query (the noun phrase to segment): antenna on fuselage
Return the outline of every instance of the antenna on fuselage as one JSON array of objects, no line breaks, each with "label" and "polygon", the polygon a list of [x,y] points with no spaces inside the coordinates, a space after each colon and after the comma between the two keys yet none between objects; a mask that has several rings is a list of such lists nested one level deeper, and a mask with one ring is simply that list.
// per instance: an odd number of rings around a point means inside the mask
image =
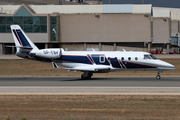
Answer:
[{"label": "antenna on fuselage", "polygon": [[124,52],[127,52],[125,51],[127,50],[123,49]]}]

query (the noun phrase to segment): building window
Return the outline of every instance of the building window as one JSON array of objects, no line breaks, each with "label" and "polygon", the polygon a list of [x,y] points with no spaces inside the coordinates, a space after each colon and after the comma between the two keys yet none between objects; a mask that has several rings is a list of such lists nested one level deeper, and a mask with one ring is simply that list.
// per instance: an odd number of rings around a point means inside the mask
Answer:
[{"label": "building window", "polygon": [[171,44],[174,45],[178,45],[178,37],[171,37]]},{"label": "building window", "polygon": [[9,33],[11,32],[10,25],[6,25],[6,32]]},{"label": "building window", "polygon": [[23,24],[23,17],[14,17],[14,24],[19,24],[17,25]]},{"label": "building window", "polygon": [[0,25],[0,33],[6,33],[6,25]]},{"label": "building window", "polygon": [[0,17],[0,24],[6,24],[6,17]]},{"label": "building window", "polygon": [[41,33],[47,33],[47,25],[41,25]]},{"label": "building window", "polygon": [[29,16],[16,16],[14,17],[0,17],[0,33],[9,33],[11,32],[10,25],[15,24],[16,24],[20,25],[23,30],[27,33],[47,33],[47,17],[45,16],[37,16],[33,17]]},{"label": "building window", "polygon": [[14,22],[13,17],[7,17],[7,21],[6,24],[10,24],[8,25],[13,24],[13,20]]},{"label": "building window", "polygon": [[33,24],[33,17],[24,17],[24,24],[31,24],[29,25]]},{"label": "building window", "polygon": [[28,33],[32,33],[33,29],[33,26],[31,25],[24,25],[24,31]]},{"label": "building window", "polygon": [[40,33],[40,25],[34,25],[33,28],[33,32],[36,33]]},{"label": "building window", "polygon": [[57,41],[57,17],[53,17],[55,16],[51,17],[51,41]]}]

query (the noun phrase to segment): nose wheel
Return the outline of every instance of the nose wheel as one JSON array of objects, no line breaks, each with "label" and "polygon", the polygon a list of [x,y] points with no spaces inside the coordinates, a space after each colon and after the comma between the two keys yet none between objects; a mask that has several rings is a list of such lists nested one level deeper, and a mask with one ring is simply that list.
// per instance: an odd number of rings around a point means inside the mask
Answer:
[{"label": "nose wheel", "polygon": [[164,72],[163,71],[159,71],[157,72],[158,74],[156,77],[157,80],[160,80],[161,78],[160,73]]},{"label": "nose wheel", "polygon": [[156,77],[157,80],[160,80],[161,78],[160,74],[159,76],[158,74]]}]

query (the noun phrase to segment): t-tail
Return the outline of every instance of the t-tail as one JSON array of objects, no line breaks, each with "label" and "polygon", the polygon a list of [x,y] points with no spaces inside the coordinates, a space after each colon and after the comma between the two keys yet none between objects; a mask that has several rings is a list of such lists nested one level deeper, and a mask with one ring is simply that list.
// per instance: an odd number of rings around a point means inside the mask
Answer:
[{"label": "t-tail", "polygon": [[11,32],[12,30],[13,37],[15,44],[15,46],[17,50],[16,52],[17,56],[22,57],[27,57],[27,53],[28,54],[33,51],[38,51],[39,49],[37,47],[29,38],[21,28],[19,25],[12,25],[10,26],[11,28]]},{"label": "t-tail", "polygon": [[13,36],[15,44],[16,45],[12,47],[16,47],[17,51],[16,50],[16,55],[23,58],[26,58],[43,61],[45,60],[46,61],[54,61],[52,60],[60,58],[62,53],[64,50],[62,48],[58,48],[44,49],[39,50],[37,47],[30,39],[21,28],[19,25],[11,25],[11,29]]}]

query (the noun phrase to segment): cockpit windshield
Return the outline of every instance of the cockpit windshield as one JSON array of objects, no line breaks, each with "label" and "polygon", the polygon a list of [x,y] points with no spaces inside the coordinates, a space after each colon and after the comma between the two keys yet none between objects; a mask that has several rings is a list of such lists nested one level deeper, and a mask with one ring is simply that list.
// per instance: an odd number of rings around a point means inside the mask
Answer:
[{"label": "cockpit windshield", "polygon": [[147,54],[148,55],[144,55],[144,59],[151,59],[151,57]]},{"label": "cockpit windshield", "polygon": [[151,58],[154,59],[158,59],[156,57],[150,54]]},{"label": "cockpit windshield", "polygon": [[144,57],[144,59],[158,59],[156,57],[150,54],[145,54]]}]

